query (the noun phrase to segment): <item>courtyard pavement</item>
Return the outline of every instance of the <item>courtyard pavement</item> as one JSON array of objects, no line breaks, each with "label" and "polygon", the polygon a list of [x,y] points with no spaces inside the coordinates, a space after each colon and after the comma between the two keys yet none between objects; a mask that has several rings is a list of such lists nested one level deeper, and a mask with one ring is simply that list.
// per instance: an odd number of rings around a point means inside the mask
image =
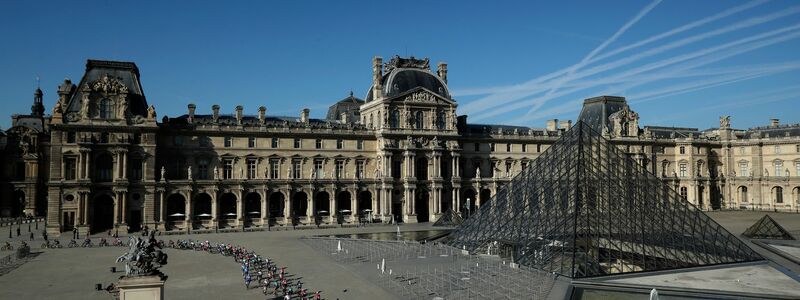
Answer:
[{"label": "courtyard pavement", "polygon": [[[287,272],[300,277],[305,287],[312,291],[321,290],[324,299],[400,299],[390,291],[376,284],[374,278],[366,278],[354,269],[340,263],[314,249],[314,245],[301,241],[301,237],[308,236],[371,232],[392,232],[396,230],[395,226],[376,225],[367,227],[207,234],[177,235],[163,235],[158,238],[165,240],[187,239],[204,240],[242,245],[287,267]],[[123,273],[111,273],[108,268],[115,266],[122,271],[123,265],[114,263],[115,259],[124,252],[126,248],[112,247],[87,249],[83,248],[40,250],[42,225],[36,235],[36,241],[30,243],[34,252],[41,252],[27,262],[0,276],[0,299],[111,299],[108,293],[94,291],[94,283],[109,284]],[[169,264],[162,269],[169,277],[165,286],[165,296],[169,299],[265,299],[259,290],[245,290],[241,277],[240,268],[231,258],[199,252],[167,249]],[[766,213],[764,212],[734,211],[707,213],[737,237]],[[800,214],[778,213],[769,213],[771,217],[796,236],[800,235]],[[400,226],[402,231],[432,230],[431,224],[409,224]],[[752,247],[770,259],[782,260],[750,242]],[[791,263],[787,268],[795,273],[800,273],[800,267]],[[21,237],[12,240],[27,239],[27,227],[23,225]],[[0,243],[8,240],[7,232],[0,232]],[[72,233],[65,233],[61,240],[65,245]],[[4,251],[0,256],[11,254]],[[785,259],[780,264],[785,265]]]}]

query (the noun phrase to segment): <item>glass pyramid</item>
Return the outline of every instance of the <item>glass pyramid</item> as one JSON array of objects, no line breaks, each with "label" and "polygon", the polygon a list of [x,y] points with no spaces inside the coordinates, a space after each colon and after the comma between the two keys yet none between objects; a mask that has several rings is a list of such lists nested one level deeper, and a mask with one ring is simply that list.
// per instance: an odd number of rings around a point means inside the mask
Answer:
[{"label": "glass pyramid", "polygon": [[476,253],[485,253],[497,249],[510,249],[511,259],[517,263],[574,278],[592,277],[613,274],[673,269],[688,267],[760,260],[759,255],[697,208],[682,199],[679,194],[606,140],[583,122],[579,122],[545,152],[499,191],[492,200],[485,204],[451,234],[450,245]]},{"label": "glass pyramid", "polygon": [[456,213],[451,207],[445,213],[444,212],[436,222],[434,222],[433,226],[456,226],[460,225],[464,222],[463,218]]},{"label": "glass pyramid", "polygon": [[775,221],[769,215],[765,215],[762,218],[746,230],[743,235],[749,238],[758,239],[771,239],[794,240],[795,238],[785,229]]}]

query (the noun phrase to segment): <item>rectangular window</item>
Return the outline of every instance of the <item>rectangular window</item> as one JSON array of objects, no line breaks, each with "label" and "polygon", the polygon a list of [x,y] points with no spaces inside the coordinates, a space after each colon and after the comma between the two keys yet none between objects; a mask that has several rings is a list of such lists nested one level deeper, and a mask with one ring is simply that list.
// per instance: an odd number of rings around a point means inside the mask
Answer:
[{"label": "rectangular window", "polygon": [[141,134],[139,133],[134,133],[132,139],[132,144],[136,145],[141,144]]},{"label": "rectangular window", "polygon": [[779,154],[781,153],[781,149],[780,145],[775,145],[775,154]]},{"label": "rectangular window", "polygon": [[232,178],[233,170],[233,160],[231,159],[225,159],[223,163],[223,179],[230,179]]},{"label": "rectangular window", "polygon": [[256,138],[254,137],[248,137],[248,147],[251,148],[255,148],[256,146]]},{"label": "rectangular window", "polygon": [[506,168],[506,176],[509,177],[511,176],[512,166],[512,162],[506,162],[505,166]]},{"label": "rectangular window", "polygon": [[337,149],[343,149],[344,147],[344,143],[342,139],[337,139],[336,146]]},{"label": "rectangular window", "polygon": [[232,137],[224,137],[224,147],[232,147],[232,141],[233,143]]},{"label": "rectangular window", "polygon": [[209,160],[207,159],[199,159],[198,162],[198,179],[203,180],[209,179],[209,174],[208,170]]},{"label": "rectangular window", "polygon": [[360,160],[356,162],[356,178],[361,179],[363,179],[364,178],[365,162],[366,161]]},{"label": "rectangular window", "polygon": [[256,177],[256,171],[257,161],[254,159],[250,159],[246,161],[247,167],[247,178],[250,179],[255,179]]},{"label": "rectangular window", "polygon": [[292,163],[292,178],[296,179],[300,179],[301,177],[301,161],[299,160],[293,160]]},{"label": "rectangular window", "polygon": [[401,178],[402,170],[402,162],[400,161],[393,161],[392,164],[392,177],[395,179],[399,179]]},{"label": "rectangular window", "polygon": [[363,150],[364,146],[364,141],[360,139],[358,140],[357,141],[357,150]]},{"label": "rectangular window", "polygon": [[72,144],[76,143],[76,133],[74,132],[68,132],[67,135],[66,142],[70,144]]},{"label": "rectangular window", "polygon": [[495,151],[495,143],[490,143],[490,151],[493,152]]},{"label": "rectangular window", "polygon": [[271,140],[271,148],[275,149],[279,147],[279,139],[275,137],[274,136]]},{"label": "rectangular window", "polygon": [[796,145],[796,152],[799,153],[800,153],[800,145]]},{"label": "rectangular window", "polygon": [[800,161],[796,162],[795,163],[796,168],[795,175],[796,176],[800,176]]},{"label": "rectangular window", "polygon": [[323,149],[323,143],[322,139],[316,139],[315,144],[315,148],[318,149]]},{"label": "rectangular window", "polygon": [[741,155],[742,154],[745,154],[745,147],[740,147],[739,151]]},{"label": "rectangular window", "polygon": [[297,138],[295,138],[293,142],[293,147],[296,149],[300,149],[301,147],[301,139]]},{"label": "rectangular window", "polygon": [[508,143],[506,146],[506,152],[512,152],[512,144]]},{"label": "rectangular window", "polygon": [[748,165],[748,163],[746,162],[741,162],[739,163],[740,171],[740,176],[749,176]]},{"label": "rectangular window", "polygon": [[781,161],[777,161],[774,163],[775,167],[775,176],[782,176],[783,174],[783,162]]},{"label": "rectangular window", "polygon": [[680,146],[679,150],[679,154],[685,154],[685,148],[684,146]]},{"label": "rectangular window", "polygon": [[682,177],[686,177],[687,175],[687,164],[685,163],[681,163],[679,166],[679,176]]},{"label": "rectangular window", "polygon": [[276,179],[280,178],[280,163],[279,159],[271,159],[270,162],[270,178],[272,179]]},{"label": "rectangular window", "polygon": [[131,159],[130,161],[130,165],[131,167],[129,176],[131,180],[138,181],[142,180],[143,176],[143,161],[144,160],[136,158],[138,159]]},{"label": "rectangular window", "polygon": [[338,179],[339,179],[343,178],[344,174],[344,161],[342,160],[337,160],[335,163],[335,178]]},{"label": "rectangular window", "polygon": [[74,158],[66,158],[65,161],[65,171],[64,169],[65,176],[65,180],[75,180],[76,178],[77,162],[76,164],[77,159],[73,157]]},{"label": "rectangular window", "polygon": [[538,144],[536,146],[536,152],[539,153],[541,152],[541,146],[542,145]]},{"label": "rectangular window", "polygon": [[520,150],[524,153],[528,152],[527,151],[527,146],[529,145],[525,144],[522,144],[522,150]]},{"label": "rectangular window", "polygon": [[480,143],[476,143],[478,142],[474,143],[474,150],[475,152],[479,152],[480,150]]},{"label": "rectangular window", "polygon": [[320,179],[324,178],[324,168],[323,161],[321,160],[315,160],[314,163],[314,178],[316,179]]}]

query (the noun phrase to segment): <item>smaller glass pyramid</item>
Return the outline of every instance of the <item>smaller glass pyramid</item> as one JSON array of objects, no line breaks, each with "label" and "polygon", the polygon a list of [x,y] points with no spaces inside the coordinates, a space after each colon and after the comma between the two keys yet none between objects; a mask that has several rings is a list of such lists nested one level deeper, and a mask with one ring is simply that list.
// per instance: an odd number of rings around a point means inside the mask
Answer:
[{"label": "smaller glass pyramid", "polygon": [[791,234],[768,215],[766,215],[746,230],[743,235],[749,238],[756,239],[773,239],[792,240],[796,240]]},{"label": "smaller glass pyramid", "polygon": [[464,222],[463,218],[456,213],[452,208],[443,213],[440,217],[432,226],[441,226],[445,227],[456,226],[460,225]]}]

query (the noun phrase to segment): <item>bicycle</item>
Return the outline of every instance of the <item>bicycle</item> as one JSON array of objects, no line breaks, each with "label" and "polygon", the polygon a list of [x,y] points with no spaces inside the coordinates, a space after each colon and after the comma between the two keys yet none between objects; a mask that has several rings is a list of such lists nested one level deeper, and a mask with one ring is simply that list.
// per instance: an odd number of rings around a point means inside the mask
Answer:
[{"label": "bicycle", "polygon": [[12,245],[8,242],[6,242],[1,248],[0,246],[0,251],[12,251],[14,249]]},{"label": "bicycle", "polygon": [[71,248],[78,247],[78,246],[77,242],[73,239],[69,241],[68,248]]}]

